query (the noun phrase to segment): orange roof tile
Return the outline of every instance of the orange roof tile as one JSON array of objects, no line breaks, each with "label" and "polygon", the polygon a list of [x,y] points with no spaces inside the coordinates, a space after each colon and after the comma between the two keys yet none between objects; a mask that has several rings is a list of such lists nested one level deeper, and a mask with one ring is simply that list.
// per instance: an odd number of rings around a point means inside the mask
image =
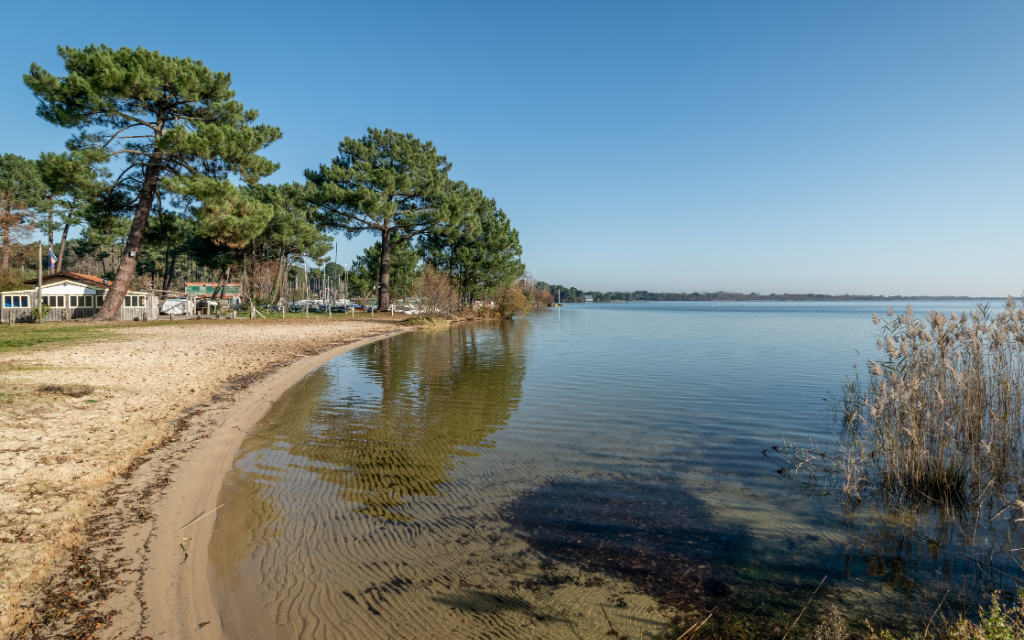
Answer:
[{"label": "orange roof tile", "polygon": [[[56,279],[67,279],[76,280],[96,287],[109,288],[112,282],[101,277],[65,271],[55,273],[43,276],[44,283]],[[26,280],[24,284],[37,284],[37,279]]]}]

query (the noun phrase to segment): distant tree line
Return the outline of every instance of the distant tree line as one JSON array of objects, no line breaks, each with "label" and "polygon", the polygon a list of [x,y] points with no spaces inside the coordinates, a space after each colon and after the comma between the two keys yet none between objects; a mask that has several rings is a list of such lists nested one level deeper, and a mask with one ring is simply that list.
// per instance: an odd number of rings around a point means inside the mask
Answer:
[{"label": "distant tree line", "polygon": [[550,293],[557,302],[559,294],[563,303],[583,303],[589,295],[593,302],[668,301],[862,301],[906,301],[935,299],[964,300],[980,299],[964,296],[890,296],[851,294],[836,295],[805,293],[787,293],[777,294],[743,293],[720,291],[714,292],[666,293],[643,291],[617,292],[584,291],[576,288],[538,281],[534,285],[538,290]]},{"label": "distant tree line", "polygon": [[[210,70],[200,61],[165,56],[156,51],[100,46],[77,48],[57,47],[67,75],[57,77],[34,63],[23,79],[38,101],[38,116],[74,132],[61,153],[43,153],[36,161],[11,154],[0,155],[0,286],[7,287],[37,261],[27,244],[33,234],[42,230],[56,259],[54,270],[78,269],[113,280],[96,319],[114,319],[129,287],[148,287],[158,291],[180,291],[186,279],[244,280],[251,297],[277,301],[300,274],[340,282],[342,268],[327,259],[335,245],[331,233],[340,231],[350,238],[367,231],[379,239],[354,263],[349,283],[387,307],[396,289],[405,296],[425,264],[448,277],[460,295],[468,302],[514,284],[524,273],[518,234],[503,211],[479,190],[449,177],[452,164],[432,145],[409,134],[371,128],[360,138],[343,138],[334,159],[305,171],[305,183],[271,184],[261,182],[279,168],[261,153],[283,135],[278,128],[257,122],[259,113],[235,100],[230,74]],[[72,228],[81,228],[79,238],[68,239]]]}]

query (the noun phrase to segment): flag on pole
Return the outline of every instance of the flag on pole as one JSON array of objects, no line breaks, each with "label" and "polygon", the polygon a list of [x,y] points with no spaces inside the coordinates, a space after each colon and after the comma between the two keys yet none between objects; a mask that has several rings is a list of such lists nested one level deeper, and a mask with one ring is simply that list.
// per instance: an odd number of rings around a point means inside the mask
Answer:
[{"label": "flag on pole", "polygon": [[51,270],[56,269],[57,259],[53,252],[51,247],[49,251],[49,256],[50,268]]}]

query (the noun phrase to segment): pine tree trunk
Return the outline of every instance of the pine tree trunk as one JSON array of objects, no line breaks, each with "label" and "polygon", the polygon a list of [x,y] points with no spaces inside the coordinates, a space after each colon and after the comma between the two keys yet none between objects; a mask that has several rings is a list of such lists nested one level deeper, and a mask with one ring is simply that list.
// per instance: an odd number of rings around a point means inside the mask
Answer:
[{"label": "pine tree trunk", "polygon": [[168,272],[167,279],[164,285],[164,290],[166,291],[170,290],[170,289],[173,284],[175,276],[176,266],[176,261],[180,254],[176,252],[171,256],[171,260],[170,265]]},{"label": "pine tree trunk", "polygon": [[123,254],[114,279],[105,296],[102,307],[92,318],[93,321],[109,321],[117,319],[119,312],[134,276],[145,230],[156,194],[162,166],[159,154],[154,153],[150,158],[145,171],[143,184],[139,194],[139,200]]},{"label": "pine tree trunk", "polygon": [[170,262],[170,244],[167,244],[165,250],[165,255],[162,279],[162,288],[165,292],[168,288],[168,277]]},{"label": "pine tree trunk", "polygon": [[282,247],[280,256],[278,272],[271,292],[270,301],[272,303],[278,299],[279,295],[279,291],[284,275],[284,269],[285,257],[284,248]]},{"label": "pine tree trunk", "polygon": [[383,310],[387,309],[390,305],[389,284],[390,286],[390,268],[392,248],[390,233],[390,229],[386,229],[382,232],[381,245],[381,252],[379,276],[378,309]]},{"label": "pine tree trunk", "polygon": [[227,283],[230,279],[230,266],[221,271],[221,277],[213,298],[223,300],[226,290]]},{"label": "pine tree trunk", "polygon": [[66,223],[63,230],[61,240],[57,264],[57,272],[63,271],[63,259],[68,235],[70,227],[70,223]]},{"label": "pine tree trunk", "polygon": [[2,257],[0,260],[0,265],[4,270],[9,269],[10,265],[11,231],[9,226],[5,224],[3,228]]},{"label": "pine tree trunk", "polygon": [[53,273],[53,269],[49,266],[51,265],[49,255],[52,254],[53,248],[53,210],[54,208],[53,197],[50,197],[51,202],[48,213],[48,228],[47,226],[48,236],[49,251],[47,258],[48,273]]}]

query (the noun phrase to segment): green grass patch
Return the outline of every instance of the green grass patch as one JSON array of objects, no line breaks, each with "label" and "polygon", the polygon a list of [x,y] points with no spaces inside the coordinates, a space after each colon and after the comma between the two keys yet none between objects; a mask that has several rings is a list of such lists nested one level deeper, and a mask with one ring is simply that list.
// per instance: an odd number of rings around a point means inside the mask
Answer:
[{"label": "green grass patch", "polygon": [[110,337],[111,326],[58,323],[54,322],[39,324],[15,324],[14,326],[0,325],[0,355],[25,350],[32,350],[54,346],[61,346],[78,342]]}]

